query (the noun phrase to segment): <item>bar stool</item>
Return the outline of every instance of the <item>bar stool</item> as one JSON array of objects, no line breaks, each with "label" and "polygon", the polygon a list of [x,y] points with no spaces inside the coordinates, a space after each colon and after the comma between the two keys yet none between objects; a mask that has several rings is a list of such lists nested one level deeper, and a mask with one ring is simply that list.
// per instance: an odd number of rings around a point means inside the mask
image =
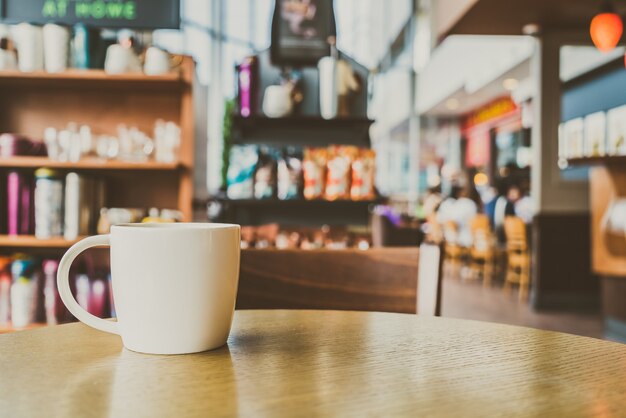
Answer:
[{"label": "bar stool", "polygon": [[463,261],[468,251],[459,244],[459,232],[457,223],[450,220],[445,222],[443,226],[444,248],[444,266],[446,273],[460,278],[461,269]]},{"label": "bar stool", "polygon": [[491,283],[492,278],[495,272],[495,238],[491,230],[488,216],[484,214],[478,214],[471,222],[470,226],[472,233],[472,246],[470,249],[470,267],[473,277],[482,275],[484,285],[487,286]]},{"label": "bar stool", "polygon": [[528,294],[530,263],[530,257],[527,237],[526,226],[521,218],[514,216],[506,216],[504,225],[506,240],[507,262],[507,269],[504,288],[506,292],[509,292],[512,284],[519,284],[519,297],[520,301],[526,300]]}]

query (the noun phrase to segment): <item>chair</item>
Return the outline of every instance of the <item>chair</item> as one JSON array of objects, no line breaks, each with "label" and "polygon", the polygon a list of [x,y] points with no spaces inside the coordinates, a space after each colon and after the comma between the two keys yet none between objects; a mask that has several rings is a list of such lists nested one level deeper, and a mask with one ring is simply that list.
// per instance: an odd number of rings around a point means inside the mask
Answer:
[{"label": "chair", "polygon": [[505,281],[505,291],[510,292],[511,284],[519,284],[519,299],[524,301],[527,297],[530,278],[530,256],[527,235],[526,226],[521,218],[514,216],[506,216],[504,225],[506,240],[507,262],[507,269]]},{"label": "chair", "polygon": [[[364,251],[354,249],[340,250],[299,250],[251,249],[242,251],[237,309],[313,309],[346,310],[416,313],[420,304],[419,312],[440,314],[441,280],[441,264],[431,247],[440,251],[438,246],[425,245],[425,249],[411,248],[374,248]],[[418,286],[418,272],[424,275],[425,282]],[[427,259],[423,260],[422,253]]]},{"label": "chair", "polygon": [[373,246],[378,248],[383,247],[413,247],[419,244],[422,240],[423,235],[420,228],[408,226],[397,226],[392,223],[387,216],[375,213],[371,217],[371,226],[372,242]]},{"label": "chair", "polygon": [[488,216],[483,214],[479,214],[471,221],[470,226],[472,233],[472,246],[470,249],[470,258],[471,260],[470,267],[473,276],[482,275],[484,286],[489,285],[495,272],[495,263],[496,245],[495,238],[491,230]]},{"label": "chair", "polygon": [[446,268],[446,274],[455,277],[460,277],[461,266],[468,250],[459,244],[459,233],[457,224],[453,221],[446,221],[443,226],[444,250],[444,260]]}]

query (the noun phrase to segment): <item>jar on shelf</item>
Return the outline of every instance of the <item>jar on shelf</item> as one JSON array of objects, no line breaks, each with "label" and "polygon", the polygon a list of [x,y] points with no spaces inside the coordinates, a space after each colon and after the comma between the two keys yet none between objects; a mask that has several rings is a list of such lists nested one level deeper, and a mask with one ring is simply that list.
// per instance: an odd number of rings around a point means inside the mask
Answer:
[{"label": "jar on shelf", "polygon": [[40,239],[48,239],[54,237],[59,237],[63,235],[63,180],[60,174],[56,171],[46,168],[42,168],[35,171],[35,236]]}]

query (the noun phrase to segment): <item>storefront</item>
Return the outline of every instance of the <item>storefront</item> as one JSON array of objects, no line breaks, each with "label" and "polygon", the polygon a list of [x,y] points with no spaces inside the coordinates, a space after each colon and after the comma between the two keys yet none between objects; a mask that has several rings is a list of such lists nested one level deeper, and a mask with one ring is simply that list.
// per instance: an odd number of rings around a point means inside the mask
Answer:
[{"label": "storefront", "polygon": [[516,185],[523,189],[523,193],[529,194],[531,161],[530,156],[530,126],[525,126],[522,122],[522,108],[515,103],[510,97],[502,97],[472,112],[464,118],[462,126],[462,134],[464,141],[464,161],[466,170],[478,188],[492,187],[501,188],[505,185]]}]

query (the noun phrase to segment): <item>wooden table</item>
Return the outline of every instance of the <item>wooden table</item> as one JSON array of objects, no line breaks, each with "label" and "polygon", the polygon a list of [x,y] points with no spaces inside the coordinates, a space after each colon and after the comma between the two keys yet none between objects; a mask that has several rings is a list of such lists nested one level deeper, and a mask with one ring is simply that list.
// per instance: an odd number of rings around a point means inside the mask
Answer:
[{"label": "wooden table", "polygon": [[117,337],[93,330],[79,323],[0,336],[0,416],[94,417],[275,416],[412,416],[567,416],[624,416],[626,412],[626,345],[564,334],[496,324],[398,314],[321,311],[237,311],[229,345],[211,352],[181,356],[155,356],[138,354],[123,349]]}]

